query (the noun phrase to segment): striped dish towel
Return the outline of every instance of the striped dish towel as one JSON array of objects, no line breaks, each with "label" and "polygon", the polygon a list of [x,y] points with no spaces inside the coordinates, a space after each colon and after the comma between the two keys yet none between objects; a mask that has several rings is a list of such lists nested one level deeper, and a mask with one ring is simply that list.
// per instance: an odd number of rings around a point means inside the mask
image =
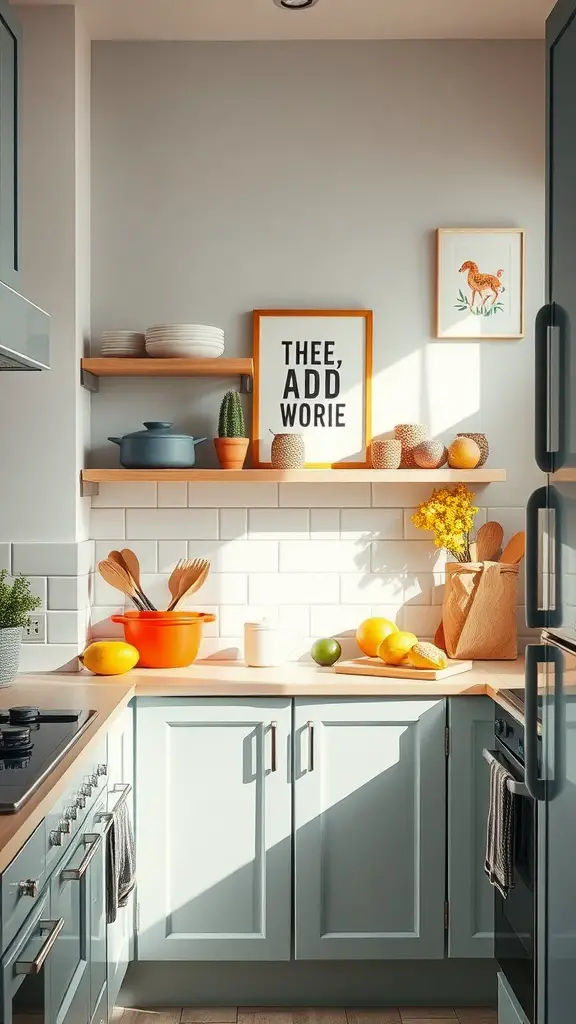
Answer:
[{"label": "striped dish towel", "polygon": [[513,797],[507,786],[508,780],[513,778],[510,771],[495,759],[490,766],[490,798],[487,825],[485,869],[491,883],[503,897],[507,898],[510,890],[514,885],[513,850],[514,834]]}]

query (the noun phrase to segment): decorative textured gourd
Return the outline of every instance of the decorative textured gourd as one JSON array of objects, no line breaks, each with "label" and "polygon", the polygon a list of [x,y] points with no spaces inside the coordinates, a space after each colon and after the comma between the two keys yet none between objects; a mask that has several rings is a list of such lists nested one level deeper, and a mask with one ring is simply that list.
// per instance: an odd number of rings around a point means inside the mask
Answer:
[{"label": "decorative textured gourd", "polygon": [[414,449],[413,453],[414,461],[418,467],[426,469],[433,469],[441,467],[446,463],[448,454],[447,449],[441,441],[437,440],[427,440],[422,442]]},{"label": "decorative textured gourd", "polygon": [[448,462],[450,467],[456,469],[473,469],[477,467],[481,458],[481,454],[479,446],[474,440],[464,437],[457,437],[450,446],[448,452]]},{"label": "decorative textured gourd", "polygon": [[218,429],[218,436],[221,438],[242,438],[246,437],[246,431],[242,406],[239,393],[235,391],[230,391],[225,394],[221,404]]},{"label": "decorative textured gourd", "polygon": [[402,447],[401,468],[415,468],[414,453],[414,449],[427,438],[427,427],[422,424],[397,424],[394,429],[395,438],[401,441]]}]

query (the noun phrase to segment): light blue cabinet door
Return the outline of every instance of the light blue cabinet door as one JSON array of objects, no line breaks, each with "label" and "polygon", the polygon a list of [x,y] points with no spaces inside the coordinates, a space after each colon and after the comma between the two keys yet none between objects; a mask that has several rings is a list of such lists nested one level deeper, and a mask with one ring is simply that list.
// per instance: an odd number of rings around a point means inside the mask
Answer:
[{"label": "light blue cabinet door", "polygon": [[75,840],[70,852],[59,864],[51,880],[51,915],[53,919],[64,918],[65,924],[51,954],[49,985],[51,1005],[50,1024],[85,1024],[90,1019],[89,1008],[90,988],[88,923],[89,919],[89,874],[85,873],[81,879],[66,879],[65,871],[79,867],[86,852],[83,835]]},{"label": "light blue cabinet door", "polygon": [[492,748],[494,735],[494,702],[488,697],[463,696],[449,699],[450,747],[448,789],[448,888],[450,905],[448,950],[449,956],[459,958],[494,957],[494,891],[484,871],[486,825],[489,799],[489,766],[482,756],[483,748]]},{"label": "light blue cabinet door", "polygon": [[18,132],[20,88],[21,29],[13,7],[5,0],[1,0],[0,5],[0,279],[12,287],[16,287],[18,280]]},{"label": "light blue cabinet door", "polygon": [[296,958],[301,959],[443,958],[444,952],[445,848],[445,700],[322,699],[295,701],[295,910]]},{"label": "light blue cabinet door", "polygon": [[290,958],[291,888],[291,774],[290,757],[291,701],[287,699],[196,699],[160,701],[146,698],[136,701],[136,805],[139,916],[136,957],[140,960],[282,960]]},{"label": "light blue cabinet door", "polygon": [[[119,792],[115,790],[115,786],[133,785],[134,777],[134,713],[132,708],[127,708],[118,720],[114,722],[108,734],[108,777],[109,787],[108,806],[112,811],[119,798]],[[134,920],[134,904],[132,896],[125,908],[119,908],[116,921],[107,926],[108,956],[108,969],[107,974],[110,1017],[130,960],[133,954]],[[133,822],[133,793],[126,799],[130,815]]]}]

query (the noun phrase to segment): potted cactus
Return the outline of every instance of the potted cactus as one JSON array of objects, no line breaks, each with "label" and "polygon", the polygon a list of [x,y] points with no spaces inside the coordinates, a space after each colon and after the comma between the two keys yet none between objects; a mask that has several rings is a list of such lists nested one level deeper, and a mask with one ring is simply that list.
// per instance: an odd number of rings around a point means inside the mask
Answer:
[{"label": "potted cactus", "polygon": [[18,671],[23,630],[30,622],[30,613],[39,607],[41,600],[30,592],[30,581],[21,574],[11,581],[5,569],[0,572],[0,686],[7,686],[12,682]]},{"label": "potted cactus", "polygon": [[221,403],[218,428],[218,437],[214,439],[215,449],[222,469],[242,469],[245,461],[249,442],[246,432],[244,416],[239,393],[235,391],[229,391],[225,395]]}]

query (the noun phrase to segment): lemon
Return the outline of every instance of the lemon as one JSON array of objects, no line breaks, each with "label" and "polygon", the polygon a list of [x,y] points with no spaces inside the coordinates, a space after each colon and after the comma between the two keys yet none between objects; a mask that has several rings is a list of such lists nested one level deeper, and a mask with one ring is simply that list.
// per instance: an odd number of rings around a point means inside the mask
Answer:
[{"label": "lemon", "polygon": [[425,642],[418,642],[410,651],[407,659],[409,664],[417,668],[425,669],[429,668],[436,669],[446,669],[448,662],[445,652],[431,643]]},{"label": "lemon", "polygon": [[418,639],[413,633],[405,631],[396,631],[385,638],[380,645],[378,649],[378,657],[386,663],[390,665],[400,665],[405,657],[408,655],[414,645],[418,643]]},{"label": "lemon", "polygon": [[91,672],[98,675],[121,675],[131,670],[138,662],[140,656],[138,650],[133,646],[122,641],[100,641],[90,644],[80,657],[82,664]]},{"label": "lemon", "polygon": [[311,655],[313,659],[318,665],[326,667],[331,666],[340,658],[342,651],[340,643],[335,638],[325,638],[316,641],[311,648]]},{"label": "lemon", "polygon": [[356,634],[356,638],[358,645],[364,654],[371,657],[376,657],[380,646],[383,640],[391,634],[398,632],[398,627],[391,621],[381,617],[372,617],[363,621],[358,628]]}]

